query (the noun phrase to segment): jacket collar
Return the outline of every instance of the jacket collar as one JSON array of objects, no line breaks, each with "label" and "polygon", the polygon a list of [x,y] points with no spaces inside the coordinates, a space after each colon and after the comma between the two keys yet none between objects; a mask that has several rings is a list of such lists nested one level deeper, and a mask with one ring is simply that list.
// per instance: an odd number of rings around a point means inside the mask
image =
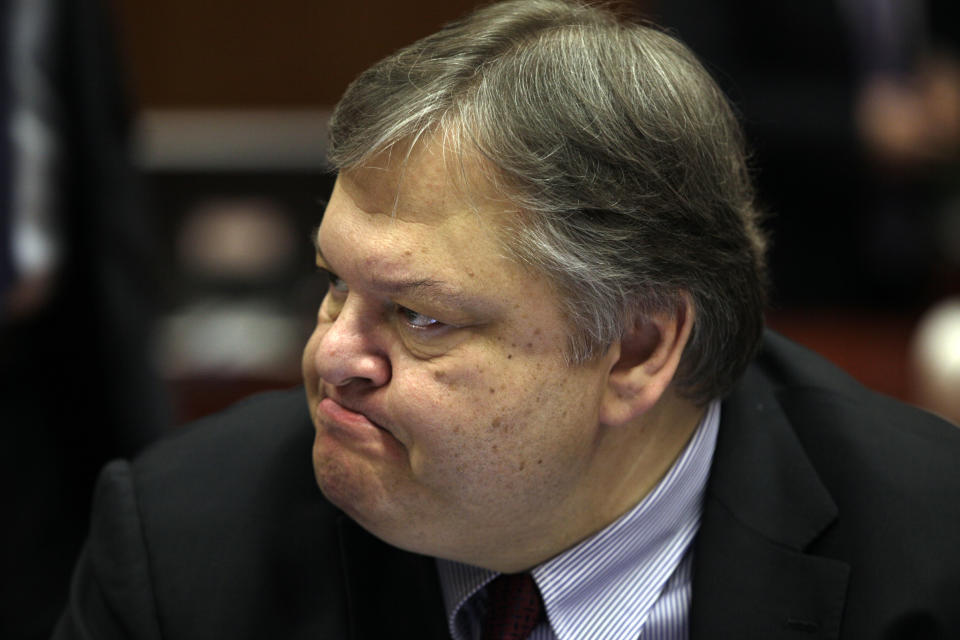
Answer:
[{"label": "jacket collar", "polygon": [[805,549],[837,519],[837,507],[805,453],[768,380],[752,367],[730,397],[724,402],[716,452],[706,495],[701,528],[695,546],[691,618],[691,639],[715,637],[722,630],[723,637],[756,638],[838,637],[849,567],[841,562],[804,553]]}]

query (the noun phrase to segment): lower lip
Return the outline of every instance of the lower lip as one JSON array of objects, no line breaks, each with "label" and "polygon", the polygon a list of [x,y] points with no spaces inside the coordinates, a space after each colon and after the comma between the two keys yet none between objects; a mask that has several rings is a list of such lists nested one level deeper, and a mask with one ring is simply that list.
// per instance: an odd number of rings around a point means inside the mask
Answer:
[{"label": "lower lip", "polygon": [[318,413],[321,417],[325,417],[339,427],[351,430],[371,431],[382,431],[379,427],[362,414],[347,409],[335,401],[329,398],[323,398],[318,405]]},{"label": "lower lip", "polygon": [[325,427],[317,435],[316,446],[328,436],[343,444],[349,443],[351,449],[358,446],[365,451],[403,460],[404,456],[404,447],[391,433],[375,424],[362,414],[349,410],[330,398],[324,398],[317,405],[317,426]]}]

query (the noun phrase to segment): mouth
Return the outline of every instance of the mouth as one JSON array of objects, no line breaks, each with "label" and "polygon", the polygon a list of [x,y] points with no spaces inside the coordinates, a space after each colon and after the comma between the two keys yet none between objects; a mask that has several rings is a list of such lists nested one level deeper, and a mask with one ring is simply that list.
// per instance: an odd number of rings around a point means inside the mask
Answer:
[{"label": "mouth", "polygon": [[315,406],[315,424],[317,431],[314,451],[316,456],[321,442],[326,443],[321,447],[327,447],[334,441],[355,451],[364,451],[366,456],[385,457],[401,462],[406,459],[406,450],[404,444],[393,435],[390,430],[373,421],[364,414],[353,409],[330,397],[323,397]]},{"label": "mouth", "polygon": [[384,430],[381,426],[362,413],[349,408],[340,402],[328,396],[326,396],[318,403],[317,410],[319,414],[324,415],[336,423],[357,428],[374,428],[380,430]]}]

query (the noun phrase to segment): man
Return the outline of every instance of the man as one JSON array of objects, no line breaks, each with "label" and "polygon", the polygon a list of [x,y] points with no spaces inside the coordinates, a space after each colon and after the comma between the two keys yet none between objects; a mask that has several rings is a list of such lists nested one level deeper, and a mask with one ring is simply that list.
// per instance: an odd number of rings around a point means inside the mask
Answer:
[{"label": "man", "polygon": [[561,0],[493,4],[373,66],[350,86],[331,121],[332,159],[340,174],[315,239],[318,265],[330,278],[303,361],[307,403],[301,390],[255,398],[180,434],[133,462],[108,465],[98,489],[90,538],[77,568],[72,599],[57,637],[514,638],[612,638],[949,637],[960,631],[957,497],[960,434],[942,421],[871,394],[815,356],[774,335],[762,336],[763,248],[736,122],[722,94],[684,46],[652,28],[619,23],[608,12]]}]

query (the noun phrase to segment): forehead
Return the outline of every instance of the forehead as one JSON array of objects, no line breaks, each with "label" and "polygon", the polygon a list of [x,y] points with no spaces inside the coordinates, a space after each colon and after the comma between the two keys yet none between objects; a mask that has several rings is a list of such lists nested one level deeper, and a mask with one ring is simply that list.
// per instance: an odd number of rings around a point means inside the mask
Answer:
[{"label": "forehead", "polygon": [[504,223],[517,217],[519,212],[508,199],[497,194],[485,179],[477,179],[470,173],[476,171],[476,162],[453,159],[437,145],[424,143],[411,150],[394,149],[378,154],[362,165],[341,171],[322,221],[317,239],[317,245],[323,257],[329,256],[336,246],[349,245],[355,258],[366,256],[365,268],[379,267],[394,268],[399,261],[408,265],[419,262],[446,268],[464,267],[471,264],[496,264],[514,270],[521,268],[508,254]]},{"label": "forehead", "polygon": [[457,171],[468,164],[451,163],[436,147],[424,145],[410,153],[393,151],[376,156],[362,166],[341,171],[316,238],[319,257],[324,265],[355,286],[366,286],[385,292],[400,288],[397,283],[431,282],[430,291],[447,290],[449,300],[464,300],[478,296],[498,306],[505,305],[508,289],[531,286],[538,278],[510,257],[502,241],[501,220],[516,213],[510,202],[481,191],[470,191]]},{"label": "forehead", "polygon": [[456,154],[446,150],[441,143],[423,142],[410,147],[399,145],[377,154],[360,166],[341,171],[339,185],[360,209],[369,213],[378,213],[405,220],[439,225],[446,217],[472,214],[477,222],[491,226],[504,222],[510,216],[519,216],[519,210],[503,195],[496,190],[485,164],[472,155]]}]

